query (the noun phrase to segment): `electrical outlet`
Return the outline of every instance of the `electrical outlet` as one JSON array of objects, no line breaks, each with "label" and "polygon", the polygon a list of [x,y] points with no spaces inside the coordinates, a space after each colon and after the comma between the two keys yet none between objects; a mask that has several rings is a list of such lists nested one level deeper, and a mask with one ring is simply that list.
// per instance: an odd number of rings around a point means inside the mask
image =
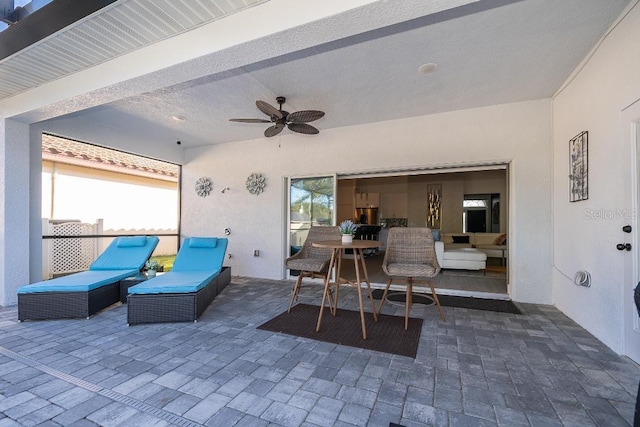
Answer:
[{"label": "electrical outlet", "polygon": [[255,249],[253,254],[255,258],[256,257],[259,257],[260,255],[260,251],[257,249]]}]

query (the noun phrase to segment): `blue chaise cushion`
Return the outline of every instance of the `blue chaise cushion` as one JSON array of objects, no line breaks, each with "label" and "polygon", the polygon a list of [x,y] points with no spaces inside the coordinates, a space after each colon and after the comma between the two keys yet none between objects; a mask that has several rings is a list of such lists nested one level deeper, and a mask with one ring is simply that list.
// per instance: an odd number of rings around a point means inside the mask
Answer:
[{"label": "blue chaise cushion", "polygon": [[117,247],[140,247],[145,246],[147,240],[147,236],[130,236],[128,237],[119,237],[117,240]]},{"label": "blue chaise cushion", "polygon": [[[133,269],[140,270],[155,248],[159,240],[158,236],[152,236],[148,237],[142,236],[134,237],[117,237],[107,248],[91,265],[89,270],[104,270],[127,269]],[[140,237],[145,240],[142,246],[137,245],[142,241]]]},{"label": "blue chaise cushion", "polygon": [[43,281],[19,287],[17,291],[20,294],[48,292],[87,292],[108,284],[114,283],[120,280],[134,275],[138,273],[139,269],[131,269],[127,270],[92,270],[80,272],[50,280]]},{"label": "blue chaise cushion", "polygon": [[131,287],[128,290],[129,294],[156,294],[179,293],[192,293],[196,292],[207,285],[219,272],[200,271],[182,272],[173,271],[160,275]]},{"label": "blue chaise cushion", "polygon": [[193,248],[215,248],[217,244],[217,238],[213,237],[193,237],[188,240],[189,246]]},{"label": "blue chaise cushion", "polygon": [[[201,271],[218,272],[221,270],[228,242],[228,238],[207,238],[216,240],[215,246],[211,246],[212,242],[206,238],[186,238],[178,253],[171,271]],[[191,246],[192,239],[195,239],[196,245],[203,244],[208,241],[210,246]]]},{"label": "blue chaise cushion", "polygon": [[181,293],[194,293],[206,286],[210,281],[218,275],[222,268],[228,242],[228,238],[213,238],[194,237],[185,239],[176,257],[172,270],[168,272],[129,288],[129,294],[158,294]]},{"label": "blue chaise cushion", "polygon": [[[18,294],[49,292],[86,292],[115,282],[138,273],[157,245],[160,240],[157,236],[146,237],[142,235],[143,239],[129,240],[133,237],[117,237],[92,264],[88,271],[76,273],[19,287],[17,291]],[[137,246],[142,242],[144,246]]]}]

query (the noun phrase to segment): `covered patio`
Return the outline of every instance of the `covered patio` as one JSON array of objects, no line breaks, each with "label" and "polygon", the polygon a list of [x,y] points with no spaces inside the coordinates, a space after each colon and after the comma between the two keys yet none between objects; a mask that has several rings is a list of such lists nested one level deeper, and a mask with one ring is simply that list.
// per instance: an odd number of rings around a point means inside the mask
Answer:
[{"label": "covered patio", "polygon": [[[104,5],[42,40],[0,55],[0,129],[0,425],[391,425],[416,426],[631,425],[640,371],[640,324],[631,296],[639,278],[640,96],[640,0],[444,0],[439,2],[358,0],[317,2],[298,0],[198,1],[162,2],[164,10],[154,10],[146,0],[55,1],[50,6],[78,3]],[[286,310],[291,284],[283,261],[289,254],[289,183],[296,178],[348,178],[418,172],[434,174],[502,167],[506,172],[509,252],[505,294],[523,309],[524,315],[446,307],[446,323],[429,307],[411,313],[424,319],[416,359],[258,330],[258,326]],[[230,235],[227,265],[237,276],[196,323],[126,326],[126,306],[116,304],[89,319],[17,323],[17,289],[42,277],[42,135],[46,133],[182,165],[179,237]],[[281,133],[266,132],[265,117],[257,101],[271,103],[285,95],[287,112],[315,110],[327,113],[315,122],[320,134],[301,134],[281,125]],[[578,135],[589,135],[588,190],[573,198],[569,142]],[[407,206],[408,225],[424,226],[425,210]],[[266,180],[265,192],[255,193],[246,183],[258,175]],[[385,201],[391,207],[402,205],[409,187]],[[344,290],[340,308],[357,307],[355,296]],[[309,287],[305,294],[315,304],[322,289]],[[576,273],[588,273],[590,287],[575,282]],[[211,194],[198,191],[198,182],[211,183]]]}]

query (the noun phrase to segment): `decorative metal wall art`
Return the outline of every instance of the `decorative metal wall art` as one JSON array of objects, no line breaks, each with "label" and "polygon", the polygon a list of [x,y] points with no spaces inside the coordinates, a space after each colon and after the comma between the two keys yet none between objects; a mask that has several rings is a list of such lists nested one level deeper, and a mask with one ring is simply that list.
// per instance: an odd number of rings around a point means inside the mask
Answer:
[{"label": "decorative metal wall art", "polygon": [[212,182],[208,179],[210,178],[202,177],[196,181],[195,186],[195,190],[197,195],[201,197],[205,197],[209,195],[211,191],[212,187]]},{"label": "decorative metal wall art", "polygon": [[260,174],[252,173],[247,179],[246,184],[246,188],[251,194],[258,195],[263,192],[266,186],[266,181],[265,177]]},{"label": "decorative metal wall art", "polygon": [[570,156],[569,159],[570,163],[569,186],[569,193],[570,202],[574,202],[588,199],[588,131],[583,131],[571,139],[569,143]]},{"label": "decorative metal wall art", "polygon": [[427,186],[427,227],[434,229],[439,229],[441,226],[441,208],[442,186],[441,184],[432,184]]}]

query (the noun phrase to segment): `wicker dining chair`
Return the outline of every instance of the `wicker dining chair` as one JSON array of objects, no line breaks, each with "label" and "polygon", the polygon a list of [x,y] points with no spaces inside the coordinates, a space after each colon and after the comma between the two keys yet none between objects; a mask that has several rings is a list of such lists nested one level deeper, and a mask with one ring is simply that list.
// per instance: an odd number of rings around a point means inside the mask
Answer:
[{"label": "wicker dining chair", "polygon": [[[333,240],[341,240],[341,234],[338,226],[312,226],[309,230],[308,235],[300,251],[285,260],[286,267],[291,270],[300,270],[297,280],[293,287],[288,311],[289,313],[294,302],[298,297],[300,291],[302,279],[306,277],[313,278],[322,278],[326,280],[328,268],[331,257],[332,249],[328,248],[317,248],[312,246],[313,242]],[[329,304],[332,312],[335,312],[335,302],[331,292],[329,294]]]},{"label": "wicker dining chair", "polygon": [[383,270],[389,279],[379,306],[378,313],[382,309],[392,281],[396,278],[404,278],[406,282],[405,325],[405,330],[408,329],[409,314],[411,309],[413,285],[416,281],[428,284],[431,289],[431,297],[438,308],[441,319],[446,320],[431,279],[439,273],[440,269],[436,256],[434,239],[431,229],[419,227],[394,227],[389,230],[385,254],[382,265]]}]

